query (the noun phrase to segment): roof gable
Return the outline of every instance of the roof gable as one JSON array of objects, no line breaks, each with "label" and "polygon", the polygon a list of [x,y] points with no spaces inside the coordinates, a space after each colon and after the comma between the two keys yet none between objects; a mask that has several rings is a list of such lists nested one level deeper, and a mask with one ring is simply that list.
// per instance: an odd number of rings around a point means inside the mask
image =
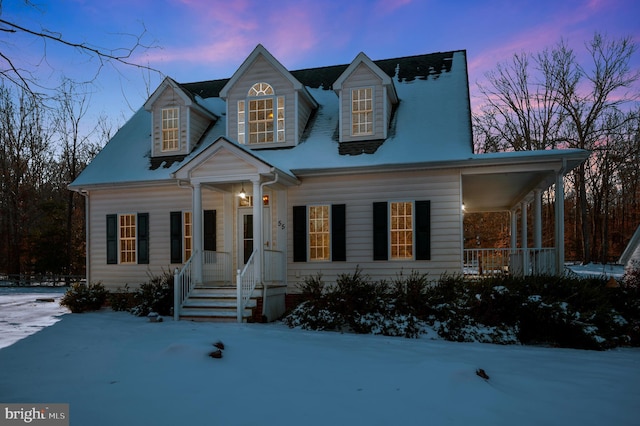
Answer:
[{"label": "roof gable", "polygon": [[224,137],[220,137],[204,150],[187,162],[182,165],[172,174],[175,178],[183,180],[189,179],[204,174],[220,174],[228,179],[232,181],[237,179],[237,176],[243,175],[249,172],[254,173],[266,174],[272,172],[273,166],[237,144],[234,144]]},{"label": "roof gable", "polygon": [[256,61],[260,57],[262,57],[292,84],[294,90],[301,92],[314,106],[314,108],[317,107],[317,103],[306,89],[304,85],[297,79],[265,48],[259,43],[252,52],[222,88],[219,93],[219,97],[226,100],[229,92],[239,80]]},{"label": "roof gable", "polygon": [[143,106],[147,111],[151,111],[155,103],[162,94],[168,89],[173,89],[175,93],[179,96],[183,103],[187,106],[191,106],[193,103],[193,99],[191,94],[182,89],[180,85],[172,79],[170,77],[166,77],[145,103]]},{"label": "roof gable", "polygon": [[364,65],[368,68],[382,81],[382,85],[387,87],[389,95],[393,103],[398,103],[398,97],[391,77],[372,61],[367,55],[362,52],[360,52],[347,68],[342,73],[333,84],[333,90],[339,94],[342,89],[343,84],[360,65]]}]

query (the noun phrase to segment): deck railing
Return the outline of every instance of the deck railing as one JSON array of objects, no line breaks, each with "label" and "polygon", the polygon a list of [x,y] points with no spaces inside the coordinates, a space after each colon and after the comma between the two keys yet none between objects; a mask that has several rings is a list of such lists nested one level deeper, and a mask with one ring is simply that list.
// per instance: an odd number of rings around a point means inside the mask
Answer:
[{"label": "deck railing", "polygon": [[532,248],[522,249],[500,248],[483,248],[481,249],[465,249],[463,269],[464,274],[470,276],[491,276],[509,274],[514,276],[554,274],[555,269],[555,248]]},{"label": "deck railing", "polygon": [[227,284],[232,284],[232,277],[231,254],[227,252],[223,252],[206,250],[203,253],[203,282],[219,282]]},{"label": "deck railing", "polygon": [[181,307],[183,303],[187,298],[195,285],[196,280],[193,274],[193,260],[197,252],[192,255],[181,269],[176,268],[174,275],[174,320],[179,320]]},{"label": "deck railing", "polygon": [[258,278],[255,273],[255,262],[258,256],[257,253],[257,249],[254,249],[248,261],[242,270],[237,270],[236,280],[237,292],[237,321],[242,322],[243,313],[257,284]]}]

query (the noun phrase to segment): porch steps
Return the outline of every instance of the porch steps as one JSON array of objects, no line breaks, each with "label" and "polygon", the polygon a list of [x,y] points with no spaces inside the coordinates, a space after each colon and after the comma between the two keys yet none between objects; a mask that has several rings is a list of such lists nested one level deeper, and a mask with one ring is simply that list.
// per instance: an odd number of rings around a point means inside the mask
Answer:
[{"label": "porch steps", "polygon": [[[181,320],[224,322],[235,322],[237,319],[237,295],[235,287],[220,285],[206,284],[195,287],[181,308],[180,316]],[[242,314],[244,323],[248,321],[253,317],[253,312],[257,305],[257,299],[261,294],[261,289],[255,289],[247,305]]]}]

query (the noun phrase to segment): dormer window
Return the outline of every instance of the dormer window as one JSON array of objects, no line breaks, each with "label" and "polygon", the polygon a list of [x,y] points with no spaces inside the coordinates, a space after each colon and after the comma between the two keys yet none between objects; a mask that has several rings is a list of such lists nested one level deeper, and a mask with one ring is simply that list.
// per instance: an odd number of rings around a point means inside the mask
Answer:
[{"label": "dormer window", "polygon": [[368,87],[366,88],[360,88],[352,89],[351,93],[352,103],[352,112],[351,116],[352,120],[352,136],[373,135],[373,104],[372,87]]},{"label": "dormer window", "polygon": [[285,142],[285,107],[284,96],[276,96],[272,86],[267,83],[261,82],[253,85],[249,90],[247,94],[247,99],[238,101],[238,139],[240,143],[246,143],[247,139],[249,144],[257,144],[279,142]]},{"label": "dormer window", "polygon": [[175,107],[170,108],[162,108],[162,151],[174,151],[179,150],[179,108]]}]

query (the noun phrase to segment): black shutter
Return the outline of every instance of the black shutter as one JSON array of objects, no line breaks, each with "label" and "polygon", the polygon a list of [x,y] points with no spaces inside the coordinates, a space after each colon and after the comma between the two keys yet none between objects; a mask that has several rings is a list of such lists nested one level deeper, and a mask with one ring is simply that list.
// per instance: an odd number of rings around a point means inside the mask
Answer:
[{"label": "black shutter", "polygon": [[333,261],[346,261],[346,208],[345,204],[331,205],[331,238],[332,244],[331,248]]},{"label": "black shutter", "polygon": [[182,263],[182,212],[170,212],[170,263]]},{"label": "black shutter", "polygon": [[431,260],[430,249],[430,201],[426,200],[427,201],[415,201],[415,222],[416,244],[416,260]]},{"label": "black shutter", "polygon": [[211,251],[216,251],[216,210],[205,210],[204,212],[203,235],[204,239],[203,243],[204,247],[204,250]]},{"label": "black shutter", "polygon": [[387,202],[373,202],[373,260],[388,260],[388,223],[387,214],[388,216]]},{"label": "black shutter", "polygon": [[107,254],[107,264],[117,264],[118,259],[117,250],[117,214],[110,214],[106,216],[106,232]]},{"label": "black shutter", "polygon": [[149,264],[149,213],[138,213],[137,218],[137,235],[138,251],[137,256],[138,260],[138,264]]},{"label": "black shutter", "polygon": [[293,206],[293,262],[306,262],[307,258],[306,236],[307,232],[306,227],[306,206]]}]

